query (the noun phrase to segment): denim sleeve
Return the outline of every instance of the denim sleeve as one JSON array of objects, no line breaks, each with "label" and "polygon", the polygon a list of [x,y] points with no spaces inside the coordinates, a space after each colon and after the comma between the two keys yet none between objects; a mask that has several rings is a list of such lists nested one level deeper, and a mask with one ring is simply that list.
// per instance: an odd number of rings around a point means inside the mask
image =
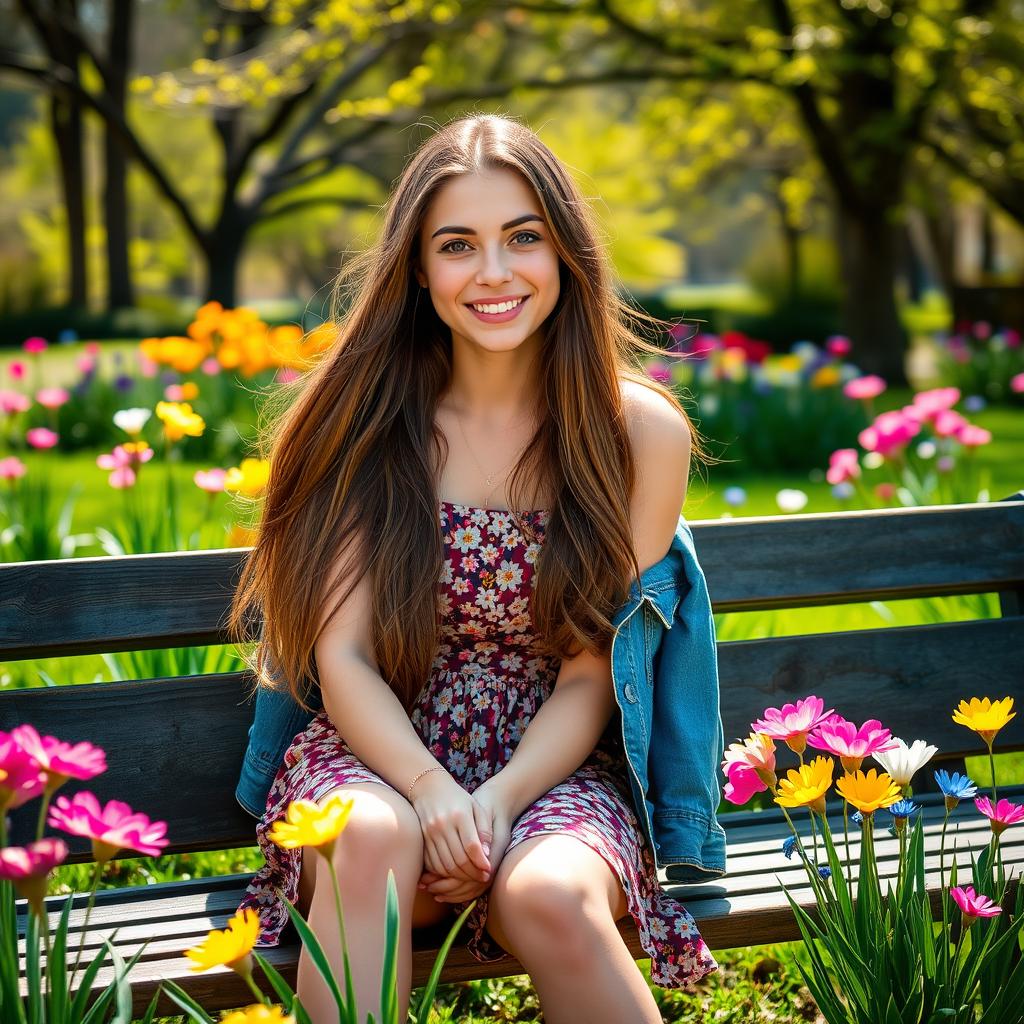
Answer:
[{"label": "denim sleeve", "polygon": [[[253,721],[248,732],[248,740],[236,793],[236,800],[247,812],[258,818],[262,816],[273,780],[284,759],[284,755],[296,735],[304,729],[323,705],[319,686],[314,684],[307,695],[307,703],[315,710],[311,712],[303,709],[287,690],[274,690],[261,686],[256,693]],[[273,679],[278,679],[273,663],[268,656],[265,672]]]},{"label": "denim sleeve", "polygon": [[720,712],[716,636],[709,596],[702,571],[691,561],[687,578],[681,581],[682,594],[670,629],[663,631],[656,656],[651,749],[658,753],[648,764],[651,794],[655,808],[656,832],[672,837],[672,849],[663,852],[697,870],[678,867],[672,873],[681,881],[700,881],[725,873],[725,833],[716,816],[721,797],[718,773],[724,750],[724,730]]}]

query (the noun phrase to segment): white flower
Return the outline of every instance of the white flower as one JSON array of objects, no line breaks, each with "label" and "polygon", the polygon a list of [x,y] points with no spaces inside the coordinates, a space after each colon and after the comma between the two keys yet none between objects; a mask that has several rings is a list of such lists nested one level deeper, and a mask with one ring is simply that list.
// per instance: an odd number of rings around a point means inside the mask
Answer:
[{"label": "white flower", "polygon": [[897,785],[903,787],[908,785],[913,775],[934,756],[938,748],[928,744],[923,740],[915,740],[909,748],[903,740],[897,737],[891,737],[899,744],[898,748],[883,752],[877,752],[872,755],[883,767]]},{"label": "white flower", "polygon": [[789,512],[797,512],[804,508],[808,500],[808,495],[801,490],[785,488],[777,492],[776,499],[778,506],[782,511]]},{"label": "white flower", "polygon": [[135,407],[116,411],[112,419],[116,426],[131,436],[138,435],[152,414],[151,409]]}]

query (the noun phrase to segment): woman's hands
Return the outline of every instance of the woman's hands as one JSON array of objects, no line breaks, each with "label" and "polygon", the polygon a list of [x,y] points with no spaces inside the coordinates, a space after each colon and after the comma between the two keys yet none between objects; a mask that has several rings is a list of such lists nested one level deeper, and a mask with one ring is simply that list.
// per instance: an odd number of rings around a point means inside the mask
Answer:
[{"label": "woman's hands", "polygon": [[424,841],[424,862],[427,870],[438,877],[460,878],[466,881],[489,883],[491,866],[484,842],[490,844],[492,837],[491,812],[445,772],[427,774],[414,788],[412,803],[420,820]]},{"label": "woman's hands", "polygon": [[511,823],[506,805],[498,796],[494,788],[488,788],[486,782],[477,788],[470,798],[475,803],[474,812],[481,840],[481,845],[489,866],[489,871],[486,876],[475,868],[463,870],[457,866],[455,871],[438,871],[425,856],[425,870],[420,880],[419,889],[431,892],[439,902],[456,903],[466,902],[477,897],[489,887],[496,871],[504,856],[510,839]]}]

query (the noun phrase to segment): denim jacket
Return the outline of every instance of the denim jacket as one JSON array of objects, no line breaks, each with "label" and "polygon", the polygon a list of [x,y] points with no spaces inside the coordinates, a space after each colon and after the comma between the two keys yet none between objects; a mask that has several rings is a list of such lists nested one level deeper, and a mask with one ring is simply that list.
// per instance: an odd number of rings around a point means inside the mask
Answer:
[{"label": "denim jacket", "polygon": [[[720,800],[718,773],[724,752],[724,731],[720,713],[715,626],[704,574],[696,557],[691,529],[681,515],[669,553],[641,574],[639,588],[634,578],[628,598],[613,617],[612,672],[628,764],[630,788],[638,818],[659,868],[664,868],[669,882],[696,883],[721,877],[726,871],[726,835],[716,815]],[[312,716],[285,693],[262,688],[257,692],[254,718],[235,798],[254,817],[261,817],[272,782],[295,735],[305,728]],[[323,706],[318,687],[306,699],[315,709]]]}]

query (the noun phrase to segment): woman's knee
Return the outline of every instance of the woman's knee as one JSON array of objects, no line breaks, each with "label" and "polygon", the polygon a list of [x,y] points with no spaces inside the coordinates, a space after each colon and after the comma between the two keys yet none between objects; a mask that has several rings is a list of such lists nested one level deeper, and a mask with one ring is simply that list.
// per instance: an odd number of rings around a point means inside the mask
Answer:
[{"label": "woman's knee", "polygon": [[487,930],[503,949],[521,958],[525,956],[552,955],[563,965],[577,961],[583,966],[591,958],[594,941],[608,925],[609,912],[605,895],[584,882],[572,871],[554,862],[526,859],[503,871],[505,864],[500,865],[489,893]]},{"label": "woman's knee", "polygon": [[423,864],[423,839],[419,820],[411,804],[400,794],[386,786],[374,783],[342,786],[337,791],[344,799],[353,799],[353,806],[343,830],[335,844],[335,862],[338,868],[358,872],[361,879],[376,870],[385,871],[389,867],[410,872]]}]

